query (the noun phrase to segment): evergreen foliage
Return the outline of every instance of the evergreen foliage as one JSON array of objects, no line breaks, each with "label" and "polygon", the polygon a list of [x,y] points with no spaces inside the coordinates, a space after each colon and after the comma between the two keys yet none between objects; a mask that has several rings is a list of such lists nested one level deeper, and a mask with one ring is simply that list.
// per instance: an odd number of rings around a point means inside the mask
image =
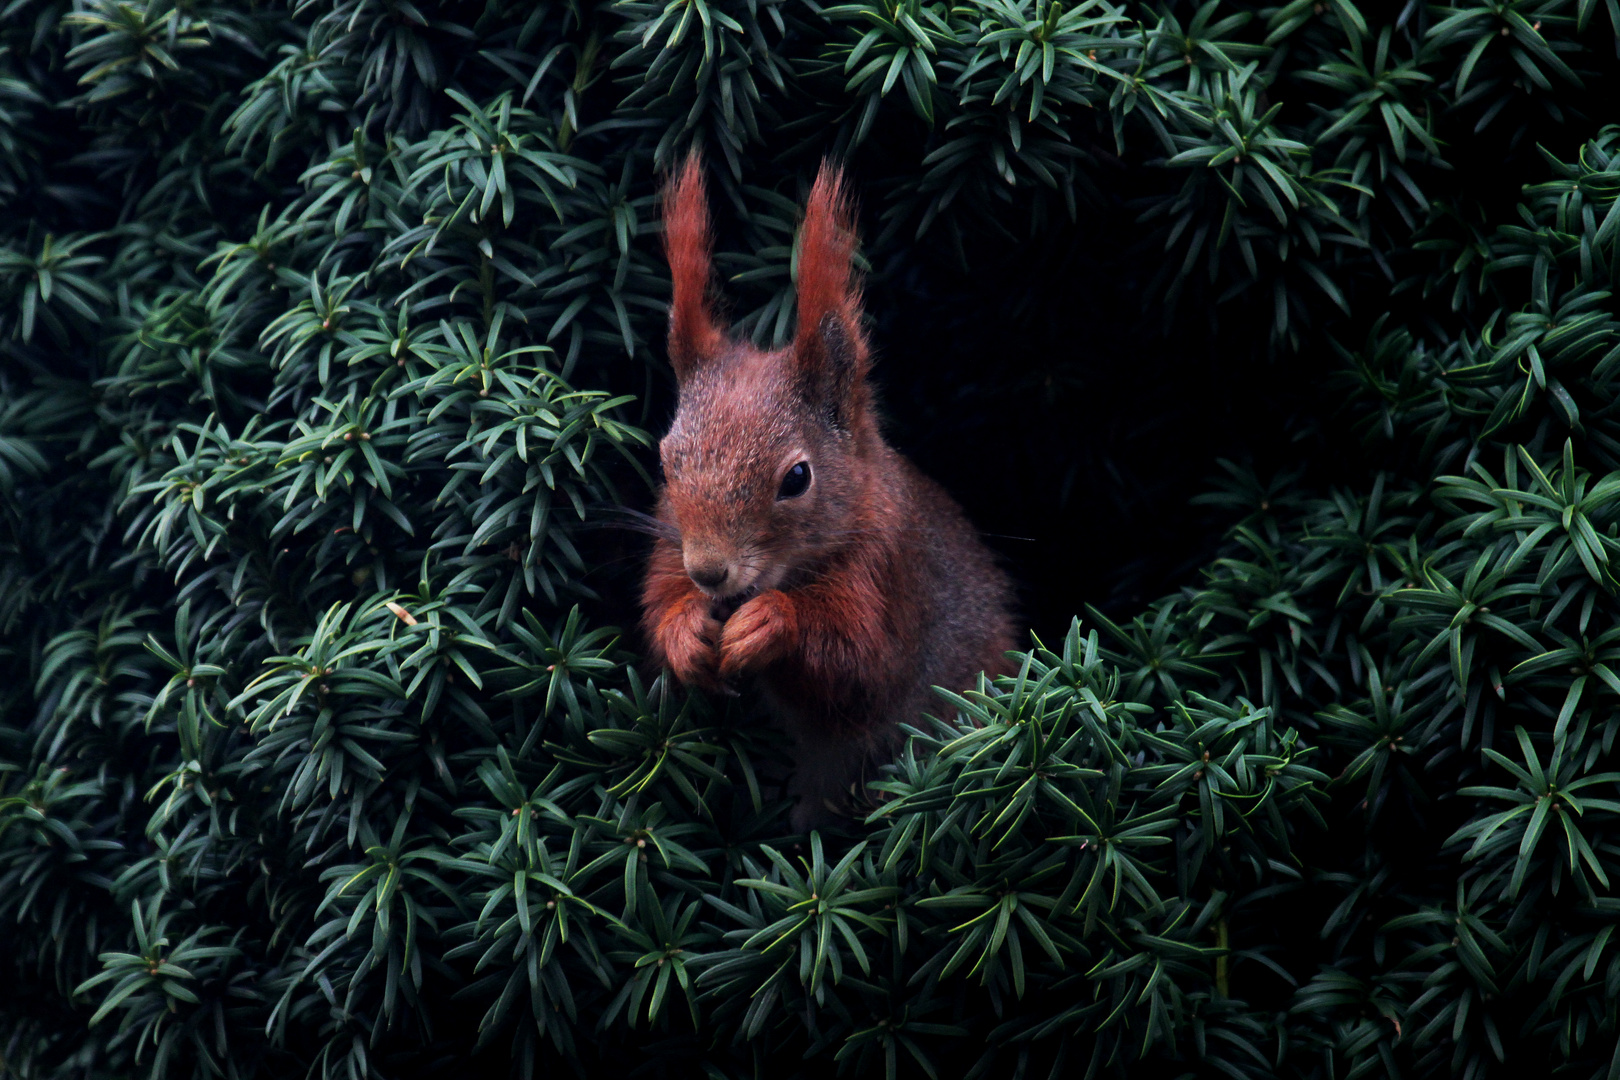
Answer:
[{"label": "evergreen foliage", "polygon": [[[482,1074],[1370,1077],[1620,1076],[1620,309],[1620,7],[1612,0],[1289,1],[983,0],[660,0],[472,5],[426,0],[9,0],[0,11],[0,968],[0,1076],[369,1078]],[[631,619],[636,557],[616,507],[643,508],[668,386],[660,347],[667,289],[654,208],[659,172],[695,143],[713,168],[736,326],[765,343],[791,336],[795,207],[824,153],[844,157],[862,194],[877,328],[901,430],[944,416],[968,454],[1011,425],[1020,438],[965,485],[982,528],[1124,529],[1086,501],[1085,342],[1098,340],[1061,250],[1117,268],[1140,311],[1107,311],[1155,381],[1204,364],[1271,429],[1198,500],[1223,530],[1156,602],[1054,620],[1036,598],[1037,637],[1017,676],[941,698],[848,836],[792,836],[757,771],[777,750],[740,703],[689,696],[644,665],[610,622]],[[921,352],[929,318],[968,329],[951,348]],[[1058,563],[1025,585],[1068,599]],[[1069,341],[1055,363],[1011,343]],[[1179,368],[1174,354],[1193,339],[1220,345]]]}]

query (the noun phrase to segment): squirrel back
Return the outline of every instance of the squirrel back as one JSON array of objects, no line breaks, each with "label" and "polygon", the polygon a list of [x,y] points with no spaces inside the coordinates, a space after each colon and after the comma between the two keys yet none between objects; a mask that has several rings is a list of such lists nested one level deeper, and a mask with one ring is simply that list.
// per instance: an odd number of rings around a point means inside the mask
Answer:
[{"label": "squirrel back", "polygon": [[955,501],[883,440],[867,379],[872,355],[861,322],[860,290],[852,269],[853,213],[837,169],[824,165],[813,187],[799,236],[797,332],[790,347],[768,352],[729,338],[709,302],[711,234],[702,165],[694,153],[665,190],[666,248],[674,280],[668,352],[680,392],[676,415],[659,448],[665,478],[656,514],[671,530],[656,540],[643,592],[643,623],[653,656],[687,684],[712,690],[753,678],[794,743],[795,828],[823,822],[867,767],[898,744],[898,727],[931,707],[931,686],[966,688],[981,671],[1004,672],[1015,637],[1009,583]]}]

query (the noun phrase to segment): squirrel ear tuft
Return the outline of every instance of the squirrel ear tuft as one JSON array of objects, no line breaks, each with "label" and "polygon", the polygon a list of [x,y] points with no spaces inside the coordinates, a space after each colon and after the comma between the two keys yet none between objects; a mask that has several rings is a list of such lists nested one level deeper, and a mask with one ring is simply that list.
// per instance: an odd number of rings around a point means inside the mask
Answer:
[{"label": "squirrel ear tuft", "polygon": [[856,241],[853,206],[844,186],[841,171],[830,162],[824,162],[811,192],[800,231],[797,280],[798,314],[794,353],[803,380],[808,390],[831,408],[841,427],[849,425],[856,407],[855,397],[863,385],[870,354],[861,325],[860,289],[851,263]]},{"label": "squirrel ear tuft", "polygon": [[668,355],[678,381],[683,383],[702,363],[717,354],[725,341],[723,331],[716,319],[708,295],[712,275],[711,262],[712,241],[708,200],[701,157],[694,147],[679,170],[666,182],[663,193],[664,243],[673,283],[668,342]]}]

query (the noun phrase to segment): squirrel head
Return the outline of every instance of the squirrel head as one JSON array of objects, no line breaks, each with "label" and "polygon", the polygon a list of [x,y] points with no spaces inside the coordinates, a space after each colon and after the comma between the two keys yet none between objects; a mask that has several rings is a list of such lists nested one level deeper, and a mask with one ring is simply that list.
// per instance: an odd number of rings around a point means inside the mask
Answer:
[{"label": "squirrel head", "polygon": [[684,565],[695,584],[722,605],[788,583],[859,534],[880,487],[879,436],[867,384],[870,350],[861,326],[860,291],[851,266],[855,237],[852,208],[837,167],[824,163],[811,192],[799,236],[796,337],[789,348],[766,352],[729,336],[709,301],[712,238],[702,165],[695,151],[664,190],[665,245],[673,280],[668,352],[680,392],[676,415],[659,448],[665,480],[660,512],[679,532]]}]

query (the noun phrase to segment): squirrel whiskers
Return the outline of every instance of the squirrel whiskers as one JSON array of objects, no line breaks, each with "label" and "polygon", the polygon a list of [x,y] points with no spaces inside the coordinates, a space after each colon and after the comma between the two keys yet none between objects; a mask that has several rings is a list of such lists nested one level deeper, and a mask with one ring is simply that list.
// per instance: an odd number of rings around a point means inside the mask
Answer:
[{"label": "squirrel whiskers", "polygon": [[687,685],[713,689],[746,679],[756,682],[793,746],[793,825],[808,828],[838,808],[866,767],[897,746],[900,723],[916,720],[931,704],[933,686],[966,687],[983,671],[1003,672],[1015,640],[1010,585],[954,500],[883,441],[867,380],[871,359],[852,260],[856,239],[852,205],[836,167],[824,165],[812,189],[799,235],[797,330],[791,347],[767,353],[728,336],[708,297],[712,278],[709,206],[701,163],[694,153],[664,192],[665,245],[673,280],[668,352],[680,392],[676,415],[659,448],[666,479],[658,501],[656,537],[643,590],[643,626],[653,655]]}]

